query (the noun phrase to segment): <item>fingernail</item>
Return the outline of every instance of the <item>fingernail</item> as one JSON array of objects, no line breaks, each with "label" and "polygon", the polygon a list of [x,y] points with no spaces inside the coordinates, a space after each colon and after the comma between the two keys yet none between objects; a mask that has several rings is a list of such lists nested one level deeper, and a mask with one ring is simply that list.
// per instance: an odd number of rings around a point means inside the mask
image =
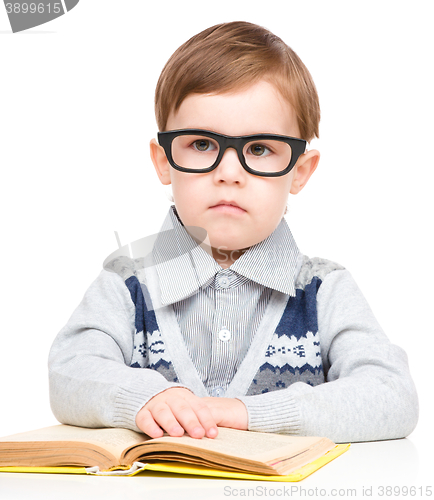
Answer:
[{"label": "fingernail", "polygon": [[175,425],[177,426],[172,427],[171,431],[168,433],[172,436],[176,437],[181,436],[184,434],[184,429],[179,425]]},{"label": "fingernail", "polygon": [[218,433],[217,429],[213,427],[214,428],[210,428],[208,432],[208,437],[212,438],[216,437]]},{"label": "fingernail", "polygon": [[192,433],[193,437],[197,437],[199,438],[203,437],[205,433],[203,428],[199,426],[196,426],[192,431]]}]

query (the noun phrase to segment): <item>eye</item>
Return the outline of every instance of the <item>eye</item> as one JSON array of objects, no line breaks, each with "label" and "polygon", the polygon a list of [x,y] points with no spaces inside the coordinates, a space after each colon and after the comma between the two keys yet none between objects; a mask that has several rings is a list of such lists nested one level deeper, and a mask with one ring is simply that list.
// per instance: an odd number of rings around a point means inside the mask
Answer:
[{"label": "eye", "polygon": [[253,144],[249,146],[247,152],[257,157],[259,157],[268,156],[271,152],[269,148],[262,144],[256,143],[258,144]]},{"label": "eye", "polygon": [[202,152],[211,151],[215,149],[215,146],[210,140],[206,139],[201,139],[194,141],[192,145],[195,150]]}]

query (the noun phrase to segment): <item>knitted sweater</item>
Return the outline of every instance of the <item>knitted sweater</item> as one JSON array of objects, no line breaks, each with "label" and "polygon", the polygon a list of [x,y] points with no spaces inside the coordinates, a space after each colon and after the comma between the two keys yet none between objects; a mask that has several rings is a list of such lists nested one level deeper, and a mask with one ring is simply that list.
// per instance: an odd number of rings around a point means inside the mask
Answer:
[{"label": "knitted sweater", "polygon": [[[240,399],[248,410],[249,430],[329,437],[337,442],[391,439],[407,436],[415,427],[418,416],[418,403],[415,388],[410,376],[405,351],[389,342],[349,273],[343,267],[326,260],[301,256],[295,283],[296,293],[294,297],[274,290],[263,318],[248,352],[224,395]],[[82,301],[54,342],[49,357],[51,403],[54,414],[63,423],[91,427],[126,427],[137,431],[135,416],[151,397],[170,387],[187,387],[199,396],[209,396],[188,354],[172,307],[159,303],[158,277],[154,266],[144,265],[143,259],[134,260],[122,257],[112,261],[89,288]]]}]

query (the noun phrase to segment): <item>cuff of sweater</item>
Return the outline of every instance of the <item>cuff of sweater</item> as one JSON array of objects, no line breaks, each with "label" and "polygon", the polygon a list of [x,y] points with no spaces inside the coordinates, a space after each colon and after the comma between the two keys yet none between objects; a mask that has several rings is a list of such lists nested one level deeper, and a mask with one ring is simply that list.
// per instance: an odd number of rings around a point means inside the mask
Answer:
[{"label": "cuff of sweater", "polygon": [[248,426],[248,430],[252,431],[288,434],[300,434],[301,423],[300,418],[300,412],[295,400],[288,391],[280,390],[257,395],[236,397],[244,403],[247,409],[249,421]]},{"label": "cuff of sweater", "polygon": [[114,427],[120,427],[127,428],[138,432],[142,432],[136,425],[135,419],[137,414],[144,405],[154,396],[172,387],[184,387],[180,384],[167,382],[168,381],[162,381],[157,384],[152,384],[152,387],[143,387],[143,384],[133,388],[119,388],[115,402],[115,405],[113,417]]}]

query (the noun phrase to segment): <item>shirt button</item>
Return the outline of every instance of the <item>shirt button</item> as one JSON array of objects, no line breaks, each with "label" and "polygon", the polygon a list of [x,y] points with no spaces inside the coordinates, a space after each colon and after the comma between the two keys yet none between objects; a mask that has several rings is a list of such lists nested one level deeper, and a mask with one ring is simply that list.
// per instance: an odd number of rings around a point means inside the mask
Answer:
[{"label": "shirt button", "polygon": [[223,397],[225,393],[225,391],[223,387],[214,387],[211,392],[213,397]]},{"label": "shirt button", "polygon": [[231,333],[230,331],[226,329],[223,329],[219,331],[218,336],[221,341],[225,342],[229,341],[231,337]]},{"label": "shirt button", "polygon": [[228,288],[230,284],[230,283],[229,279],[225,276],[224,276],[220,278],[218,282],[221,287],[224,288]]}]

